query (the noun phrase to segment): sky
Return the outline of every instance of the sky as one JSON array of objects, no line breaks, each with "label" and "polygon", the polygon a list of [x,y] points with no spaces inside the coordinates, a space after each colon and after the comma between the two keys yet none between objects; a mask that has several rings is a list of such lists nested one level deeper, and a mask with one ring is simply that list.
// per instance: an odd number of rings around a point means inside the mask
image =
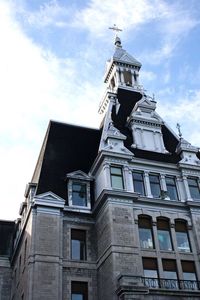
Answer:
[{"label": "sky", "polygon": [[[106,61],[114,54],[114,33],[107,28],[115,24],[124,30],[119,34],[124,49],[143,64],[140,74],[140,82],[150,96],[154,93],[157,104],[157,111],[173,130],[177,131],[176,124],[180,123],[183,137],[194,145],[200,146],[200,9],[200,0],[194,0],[51,0],[0,0],[0,35],[1,39],[0,54],[0,166],[1,197],[0,204],[0,219],[14,220],[18,218],[20,203],[24,201],[24,193],[26,185],[31,179],[45,134],[50,120],[98,128],[102,117],[97,111],[105,89],[103,81]],[[80,148],[84,142],[80,141]]]}]

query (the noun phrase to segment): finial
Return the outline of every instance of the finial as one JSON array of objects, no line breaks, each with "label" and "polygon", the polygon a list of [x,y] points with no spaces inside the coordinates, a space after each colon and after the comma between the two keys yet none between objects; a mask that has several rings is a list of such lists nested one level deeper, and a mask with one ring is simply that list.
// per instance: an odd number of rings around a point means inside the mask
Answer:
[{"label": "finial", "polygon": [[178,130],[178,134],[180,139],[182,139],[181,126],[178,122],[176,126],[176,127]]},{"label": "finial", "polygon": [[108,28],[116,32],[115,37],[115,44],[117,47],[121,47],[121,41],[117,34],[117,32],[119,32],[123,30],[119,28],[115,25],[117,24],[114,24],[113,27],[110,27]]}]

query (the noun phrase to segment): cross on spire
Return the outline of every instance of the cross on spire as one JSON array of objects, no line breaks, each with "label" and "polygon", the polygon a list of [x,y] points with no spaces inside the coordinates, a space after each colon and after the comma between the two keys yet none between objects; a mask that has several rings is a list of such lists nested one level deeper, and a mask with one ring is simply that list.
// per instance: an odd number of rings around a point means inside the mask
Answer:
[{"label": "cross on spire", "polygon": [[119,28],[115,25],[117,24],[114,24],[113,27],[109,27],[110,30],[116,31],[116,36],[117,34],[117,32],[119,32],[123,30]]},{"label": "cross on spire", "polygon": [[109,29],[115,31],[116,32],[115,37],[115,43],[114,43],[116,47],[120,47],[121,49],[121,41],[119,37],[117,35],[118,31],[119,32],[123,30],[119,28],[115,25],[117,24],[114,24],[113,27],[109,27]]}]

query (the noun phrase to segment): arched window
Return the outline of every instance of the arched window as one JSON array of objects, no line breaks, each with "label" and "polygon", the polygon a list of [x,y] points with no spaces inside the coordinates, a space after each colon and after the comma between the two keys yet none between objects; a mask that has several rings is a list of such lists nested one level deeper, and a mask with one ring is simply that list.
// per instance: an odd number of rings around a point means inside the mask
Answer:
[{"label": "arched window", "polygon": [[152,249],[154,248],[154,244],[152,230],[152,222],[151,217],[143,215],[140,215],[138,221],[139,230],[139,234],[140,244],[141,248]]},{"label": "arched window", "polygon": [[169,219],[165,218],[159,218],[158,217],[157,222],[158,241],[159,241],[160,250],[165,250],[169,251],[172,250],[172,246],[170,230]]},{"label": "arched window", "polygon": [[191,252],[191,249],[188,236],[187,223],[185,220],[180,220],[182,219],[175,221],[175,225],[176,237],[178,250],[182,252]]}]

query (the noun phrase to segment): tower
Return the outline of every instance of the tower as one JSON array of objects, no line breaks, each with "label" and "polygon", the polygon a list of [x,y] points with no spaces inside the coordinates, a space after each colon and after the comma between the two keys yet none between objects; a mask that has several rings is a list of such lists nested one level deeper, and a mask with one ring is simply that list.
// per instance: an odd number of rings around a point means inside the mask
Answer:
[{"label": "tower", "polygon": [[[120,38],[116,36],[114,54],[107,63],[104,79],[106,89],[98,111],[103,114],[103,120],[99,129],[86,128],[53,121],[50,122],[31,181],[26,187],[25,198],[20,208],[20,219],[10,224],[6,250],[0,257],[2,295],[3,299],[28,300],[44,299],[71,300],[93,300],[166,299],[173,300],[177,298],[196,300],[200,298],[200,263],[199,259],[200,247],[200,157],[199,150],[173,131],[156,111],[156,102],[154,97],[150,97],[139,82],[141,63],[123,49]],[[5,288],[6,279],[8,283]]]}]

